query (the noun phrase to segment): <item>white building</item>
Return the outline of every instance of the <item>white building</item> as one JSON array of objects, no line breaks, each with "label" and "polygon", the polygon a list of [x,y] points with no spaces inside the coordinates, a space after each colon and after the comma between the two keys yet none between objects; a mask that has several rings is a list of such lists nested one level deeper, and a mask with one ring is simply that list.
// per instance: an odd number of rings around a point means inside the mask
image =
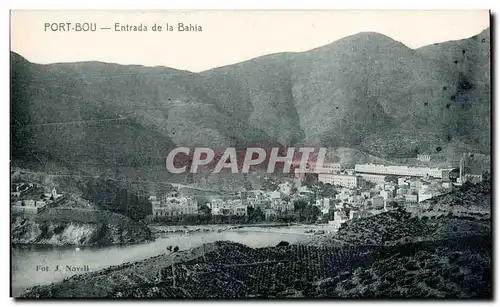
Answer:
[{"label": "white building", "polygon": [[357,175],[361,177],[363,180],[377,184],[378,183],[383,183],[386,181],[386,177],[388,176],[383,175],[371,174],[357,173]]},{"label": "white building", "polygon": [[21,194],[21,192],[17,192],[18,191],[14,192],[11,192],[11,197],[14,198],[19,198]]},{"label": "white building", "polygon": [[273,203],[272,205],[272,209],[276,210],[276,212],[281,213],[293,212],[294,211],[294,207],[293,202],[289,201],[281,201],[278,203]]},{"label": "white building", "polygon": [[335,174],[341,172],[343,167],[342,166],[340,163],[324,163],[323,166],[317,166],[309,171],[317,174]]},{"label": "white building", "polygon": [[343,201],[347,201],[351,195],[352,194],[347,191],[343,190],[339,193],[335,195],[337,196],[335,196],[337,200]]},{"label": "white building", "polygon": [[152,201],[152,213],[154,217],[166,217],[186,215],[191,215],[198,214],[198,207],[197,203],[194,199],[190,198],[182,197],[170,197],[166,196],[160,201]]},{"label": "white building", "polygon": [[333,230],[338,230],[341,226],[341,225],[349,220],[349,219],[346,214],[342,211],[335,211],[334,214],[334,220],[332,220],[328,222],[329,226],[333,227],[335,229]]},{"label": "white building", "polygon": [[44,201],[24,200],[19,205],[19,202],[15,202],[17,203],[11,207],[12,211],[12,213],[25,214],[37,214],[45,210],[46,208],[46,202]]},{"label": "white building", "polygon": [[384,198],[380,196],[377,196],[367,200],[371,203],[372,207],[379,208],[384,206],[385,202]]},{"label": "white building", "polygon": [[382,190],[380,193],[380,196],[384,198],[384,200],[390,199],[394,198],[395,194],[395,190],[387,189],[386,190]]},{"label": "white building", "polygon": [[304,185],[305,186],[301,186],[298,188],[298,192],[299,194],[306,193],[312,193],[312,191],[310,191],[308,187]]},{"label": "white building", "polygon": [[279,191],[271,191],[273,192],[268,192],[267,194],[268,198],[272,199],[270,200],[272,201],[277,200],[281,200],[281,192]]},{"label": "white building", "polygon": [[237,199],[226,201],[221,200],[223,199],[214,199],[211,203],[211,215],[229,215],[246,216],[248,213],[248,205],[240,200],[241,199]]},{"label": "white building", "polygon": [[265,209],[264,212],[266,221],[267,220],[271,220],[277,217],[277,213],[276,210],[272,209]]},{"label": "white building", "polygon": [[352,219],[356,219],[360,218],[360,212],[357,210],[351,210],[349,215],[349,219],[352,220]]},{"label": "white building", "polygon": [[330,210],[330,204],[332,203],[330,199],[328,198],[324,198],[322,199],[318,199],[314,205],[318,207],[321,210],[322,214],[328,214]]},{"label": "white building", "polygon": [[399,178],[398,179],[398,186],[409,186],[408,178],[401,177]]},{"label": "white building", "polygon": [[439,185],[426,185],[421,188],[418,193],[418,201],[419,203],[431,198],[437,196],[447,193],[448,191],[441,186]]},{"label": "white building", "polygon": [[363,199],[367,199],[371,197],[371,192],[369,191],[365,191],[361,192],[361,198]]},{"label": "white building", "polygon": [[468,182],[473,183],[473,184],[482,182],[482,175],[470,174],[464,174],[462,177],[462,183]]},{"label": "white building", "polygon": [[433,197],[433,194],[428,192],[426,191],[428,190],[421,190],[423,191],[419,191],[418,198],[418,202],[422,202]]},{"label": "white building", "polygon": [[348,220],[348,218],[346,214],[342,211],[335,211],[334,214],[334,219],[335,221],[339,221],[344,222]]},{"label": "white building", "polygon": [[241,216],[246,216],[248,213],[248,209],[247,205],[241,204],[236,205],[232,206],[232,210],[234,215]]},{"label": "white building", "polygon": [[356,188],[358,185],[358,178],[356,175],[338,174],[319,174],[318,176],[318,180],[319,182],[328,183],[334,185],[336,185],[349,188]]},{"label": "white building", "polygon": [[348,203],[353,204],[353,203],[357,203],[361,202],[361,195],[349,195],[349,196],[347,200]]},{"label": "white building", "polygon": [[411,194],[408,194],[404,195],[404,197],[406,202],[410,202],[414,203],[418,202],[418,195]]},{"label": "white building", "polygon": [[446,189],[451,191],[451,190],[453,187],[453,183],[451,182],[443,182],[442,185],[442,187]]},{"label": "white building", "polygon": [[426,167],[415,167],[392,165],[389,166],[377,164],[355,164],[355,171],[358,173],[385,174],[384,175],[408,176],[421,177],[425,177],[427,176],[437,178],[443,178],[443,169]]}]

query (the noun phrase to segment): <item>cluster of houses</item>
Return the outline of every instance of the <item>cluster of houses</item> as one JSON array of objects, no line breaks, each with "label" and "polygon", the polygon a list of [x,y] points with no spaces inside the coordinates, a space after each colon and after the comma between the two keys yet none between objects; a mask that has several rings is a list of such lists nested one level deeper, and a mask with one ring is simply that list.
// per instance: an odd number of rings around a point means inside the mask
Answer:
[{"label": "cluster of houses", "polygon": [[[259,208],[264,214],[266,219],[270,220],[281,215],[293,214],[294,210],[294,202],[299,199],[307,200],[310,204],[317,207],[321,213],[320,219],[327,215],[331,219],[329,223],[332,227],[337,228],[348,220],[366,217],[393,209],[394,204],[400,204],[421,206],[423,202],[429,199],[452,191],[453,187],[461,184],[471,178],[474,183],[480,179],[477,175],[465,174],[463,160],[459,169],[427,167],[413,167],[402,165],[358,164],[349,166],[339,163],[324,163],[321,167],[307,168],[305,173],[295,172],[295,183],[287,182],[281,183],[275,191],[254,190],[241,192],[226,196],[213,198],[209,202],[199,203],[196,198],[179,196],[176,191],[159,197],[155,196],[150,197],[153,218],[186,215],[206,214],[206,210],[199,210],[203,206],[208,207],[212,215],[219,216],[247,216],[251,208],[255,209]],[[315,175],[317,181],[334,186],[334,194],[327,197],[320,197],[303,184],[308,175]],[[430,155],[419,155],[418,160],[422,162],[430,162]]]},{"label": "cluster of houses", "polygon": [[259,209],[263,212],[267,219],[271,219],[275,216],[293,212],[293,201],[288,198],[290,194],[293,184],[288,182],[280,185],[278,190],[269,192],[262,190],[257,190],[243,191],[223,197],[216,197],[205,203],[199,203],[196,197],[190,197],[180,196],[177,191],[168,193],[160,197],[154,196],[149,197],[152,207],[152,218],[159,218],[186,215],[191,215],[204,214],[205,211],[200,210],[201,205],[210,208],[211,215],[232,216],[247,216],[250,208]]},{"label": "cluster of houses", "polygon": [[389,210],[394,209],[393,204],[419,205],[424,201],[435,196],[441,195],[452,191],[453,185],[449,182],[443,182],[421,178],[399,177],[397,183],[393,182],[380,182],[375,184],[369,188],[351,188],[343,187],[339,188],[334,198],[325,198],[316,200],[316,204],[324,215],[334,210],[334,219],[328,223],[338,229],[340,225],[348,220],[375,215]]},{"label": "cluster of houses", "polygon": [[[404,204],[410,206],[424,206],[421,203],[433,197],[451,192],[454,186],[458,186],[466,182],[476,183],[482,181],[482,175],[466,173],[465,168],[466,159],[462,157],[459,169],[447,168],[415,167],[392,165],[388,166],[376,164],[355,164],[354,168],[338,163],[331,163],[318,167],[306,169],[306,173],[296,173],[295,177],[300,185],[305,178],[307,173],[317,176],[317,181],[326,184],[330,184],[336,187],[336,197],[317,199],[315,205],[319,207],[323,214],[333,213],[333,220],[328,221],[330,225],[336,229],[349,220],[374,215],[392,209],[392,204]],[[430,155],[420,155],[417,160],[426,162],[430,161]]]},{"label": "cluster of houses", "polygon": [[29,215],[35,215],[45,210],[48,205],[60,199],[63,195],[57,193],[55,187],[48,191],[32,183],[13,183],[11,189],[11,210],[12,214]]}]

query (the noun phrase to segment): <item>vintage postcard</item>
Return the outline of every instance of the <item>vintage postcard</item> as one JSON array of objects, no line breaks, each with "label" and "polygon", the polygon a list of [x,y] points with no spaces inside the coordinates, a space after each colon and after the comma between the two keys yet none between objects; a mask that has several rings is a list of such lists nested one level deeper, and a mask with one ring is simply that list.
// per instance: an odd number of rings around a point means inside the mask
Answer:
[{"label": "vintage postcard", "polygon": [[10,73],[10,173],[11,297],[48,299],[87,298],[118,299],[492,299],[492,188],[491,179],[492,131],[490,14],[489,10],[363,11],[308,10],[304,11],[57,11],[11,10]]}]

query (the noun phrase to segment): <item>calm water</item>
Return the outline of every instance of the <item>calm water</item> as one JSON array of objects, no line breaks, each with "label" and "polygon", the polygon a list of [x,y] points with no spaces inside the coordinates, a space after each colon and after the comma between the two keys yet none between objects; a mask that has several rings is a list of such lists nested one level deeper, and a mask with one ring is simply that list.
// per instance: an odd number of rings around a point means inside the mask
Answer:
[{"label": "calm water", "polygon": [[237,231],[196,233],[184,234],[166,234],[152,242],[148,243],[124,246],[100,247],[83,247],[78,251],[73,248],[16,248],[12,250],[12,293],[14,297],[18,296],[26,289],[32,286],[48,284],[62,280],[67,277],[78,273],[64,270],[56,272],[52,271],[41,271],[39,267],[48,266],[53,269],[56,265],[63,267],[69,265],[77,267],[87,265],[92,272],[112,265],[141,260],[161,254],[166,252],[166,247],[170,245],[177,246],[182,250],[190,249],[208,243],[223,240],[241,243],[251,247],[259,247],[274,246],[283,240],[294,243],[307,239],[307,235],[299,232],[294,232],[281,231],[269,232],[264,229],[255,228]]}]

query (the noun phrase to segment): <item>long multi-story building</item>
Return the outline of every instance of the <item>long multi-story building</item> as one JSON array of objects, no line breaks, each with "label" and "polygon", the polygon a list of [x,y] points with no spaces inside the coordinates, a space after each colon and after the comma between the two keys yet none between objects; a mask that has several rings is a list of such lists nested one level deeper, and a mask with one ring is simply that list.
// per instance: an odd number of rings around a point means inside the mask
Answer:
[{"label": "long multi-story building", "polygon": [[323,165],[320,165],[311,167],[307,167],[303,173],[299,168],[295,169],[295,178],[298,179],[302,180],[305,178],[305,174],[337,174],[342,172],[346,169],[346,165],[345,164],[337,163],[323,163]]},{"label": "long multi-story building", "polygon": [[322,173],[329,174],[335,174],[341,172],[346,167],[339,163],[325,163],[321,166],[315,166],[314,168],[308,169],[308,172],[320,174]]},{"label": "long multi-story building", "polygon": [[342,174],[319,174],[318,176],[318,180],[319,182],[328,183],[334,185],[336,185],[349,188],[356,188],[358,185],[358,180],[359,180],[358,176],[354,175]]},{"label": "long multi-story building", "polygon": [[385,166],[387,165],[373,164],[355,164],[355,171],[358,173],[379,174],[386,175],[407,176],[418,177],[426,177],[443,178],[443,171],[449,171],[449,169],[445,169],[425,167],[414,167],[393,165]]},{"label": "long multi-story building", "polygon": [[386,181],[386,177],[388,177],[384,175],[372,174],[358,173],[357,175],[361,177],[364,180],[368,182],[371,182],[376,184],[380,183],[384,183]]},{"label": "long multi-story building", "polygon": [[228,216],[231,215],[244,216],[248,215],[248,206],[247,202],[240,199],[236,199],[230,200],[225,201],[221,199],[215,199],[211,201],[211,215],[224,215]]}]

